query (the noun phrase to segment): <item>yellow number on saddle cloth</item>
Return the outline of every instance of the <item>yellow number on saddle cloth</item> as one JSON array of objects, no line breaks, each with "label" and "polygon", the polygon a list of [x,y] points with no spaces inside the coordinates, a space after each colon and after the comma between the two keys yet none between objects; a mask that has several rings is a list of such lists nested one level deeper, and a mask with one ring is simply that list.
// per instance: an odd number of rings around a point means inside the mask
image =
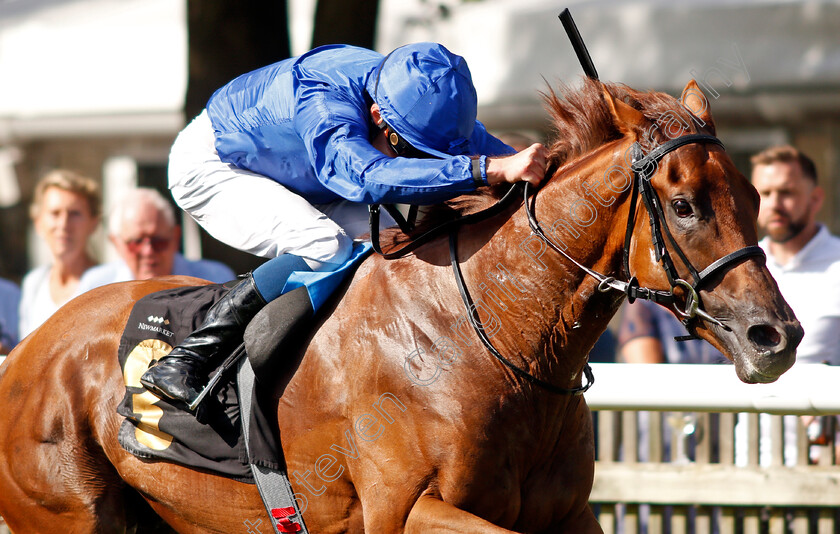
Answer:
[{"label": "yellow number on saddle cloth", "polygon": [[[135,436],[138,442],[154,450],[166,450],[171,444],[174,437],[161,431],[158,427],[160,420],[164,413],[162,409],[154,404],[161,399],[145,390],[143,394],[132,394],[132,412],[137,414],[139,421],[135,429]],[[169,353],[174,348],[165,342],[154,339],[148,339],[141,342],[128,354],[124,368],[124,383],[128,387],[143,389],[139,379],[148,368],[150,363]]]}]

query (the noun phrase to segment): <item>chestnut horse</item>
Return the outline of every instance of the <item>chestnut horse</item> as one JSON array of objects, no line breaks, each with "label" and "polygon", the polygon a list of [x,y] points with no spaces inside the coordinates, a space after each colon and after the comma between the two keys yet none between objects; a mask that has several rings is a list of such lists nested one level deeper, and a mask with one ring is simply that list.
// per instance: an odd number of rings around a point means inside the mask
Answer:
[{"label": "chestnut horse", "polygon": [[[277,415],[287,467],[311,532],[437,532],[478,533],[540,532],[601,533],[587,502],[593,479],[594,452],[591,416],[583,396],[549,390],[581,388],[588,353],[628,292],[635,297],[651,296],[685,314],[691,330],[730,357],[744,382],[772,382],[792,365],[802,330],[756,250],[757,193],[714,139],[714,124],[705,98],[692,80],[681,99],[586,79],[580,89],[544,95],[558,132],[551,149],[551,176],[530,202],[519,201],[481,222],[460,227],[456,251],[482,332],[512,366],[495,359],[472,328],[453,276],[448,240],[443,236],[392,262],[375,255],[361,265],[341,298],[305,346],[301,363],[286,388],[276,391]],[[122,532],[139,517],[155,515],[181,533],[270,531],[256,487],[172,464],[140,460],[123,450],[116,440],[121,418],[114,412],[125,391],[116,356],[118,342],[133,303],[148,293],[198,281],[176,278],[105,286],[74,299],[12,352],[0,372],[0,512],[14,532]],[[655,147],[692,134],[688,144],[673,145],[632,188],[629,156]],[[472,209],[502,195],[496,190],[448,204],[449,212]],[[556,249],[531,232],[528,208]],[[637,202],[637,186],[653,188],[653,195]],[[662,267],[669,262],[676,279]]]}]

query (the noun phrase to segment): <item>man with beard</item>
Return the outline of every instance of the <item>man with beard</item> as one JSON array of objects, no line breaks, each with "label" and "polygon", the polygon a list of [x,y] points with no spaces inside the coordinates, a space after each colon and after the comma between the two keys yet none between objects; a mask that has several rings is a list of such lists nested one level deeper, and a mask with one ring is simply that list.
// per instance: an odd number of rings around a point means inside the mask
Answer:
[{"label": "man with beard", "polygon": [[[840,365],[840,238],[831,235],[824,226],[815,221],[823,202],[824,192],[817,182],[817,174],[813,161],[791,145],[768,148],[752,157],[752,182],[760,194],[758,225],[767,235],[759,244],[767,254],[767,267],[777,282],[781,292],[803,326],[805,333],[797,351],[797,366],[806,363]],[[830,418],[805,417],[803,421],[813,444],[823,444],[833,430]],[[785,416],[785,465],[794,465],[796,456],[796,416]],[[763,431],[761,438],[760,465],[769,464],[769,432]],[[739,441],[736,430],[736,462],[742,465],[747,460],[743,436]],[[769,428],[769,417],[763,413],[761,424],[765,429]],[[811,447],[811,460],[815,461],[818,450]],[[740,415],[738,425],[744,432],[746,425]]]},{"label": "man with beard", "polygon": [[816,170],[812,160],[790,145],[766,149],[752,158],[752,182],[760,194],[759,227],[768,234],[759,244],[767,254],[767,267],[777,282],[783,295],[804,327],[805,334],[797,352],[797,362],[840,364],[840,238],[831,235],[825,227],[815,221],[823,202],[824,192],[817,182]]}]

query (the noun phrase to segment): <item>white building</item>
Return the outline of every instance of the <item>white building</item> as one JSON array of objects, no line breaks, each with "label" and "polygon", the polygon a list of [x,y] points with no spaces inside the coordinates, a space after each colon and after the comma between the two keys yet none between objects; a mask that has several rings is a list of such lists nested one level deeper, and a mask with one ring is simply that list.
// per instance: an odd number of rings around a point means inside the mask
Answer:
[{"label": "white building", "polygon": [[[829,194],[822,218],[837,232],[840,224],[840,150],[840,1],[721,0],[569,1],[564,5],[553,0],[381,0],[377,49],[386,52],[406,41],[437,40],[468,59],[479,94],[480,118],[494,131],[518,130],[541,138],[549,128],[538,92],[559,79],[573,84],[583,74],[557,16],[563,7],[570,8],[602,80],[622,82],[638,89],[654,88],[677,96],[689,79],[698,77],[710,98],[720,136],[742,172],[748,172],[748,155],[769,145],[784,142],[796,144],[815,159]],[[23,237],[5,230],[8,225],[25,221],[26,206],[36,179],[49,169],[60,166],[73,168],[103,180],[106,203],[124,186],[163,184],[168,148],[185,120],[183,110],[187,79],[186,0],[4,0],[0,2],[0,220],[3,250],[24,250]],[[294,52],[303,52],[308,42],[314,0],[291,0],[290,9]],[[0,265],[12,277],[40,260],[37,247],[31,247],[29,260]],[[194,238],[186,243],[187,254],[200,254]]]}]

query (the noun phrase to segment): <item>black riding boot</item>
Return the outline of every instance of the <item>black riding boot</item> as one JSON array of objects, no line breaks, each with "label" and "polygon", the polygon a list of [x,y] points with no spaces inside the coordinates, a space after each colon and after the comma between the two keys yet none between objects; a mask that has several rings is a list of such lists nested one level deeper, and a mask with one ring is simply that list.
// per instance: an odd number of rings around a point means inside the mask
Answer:
[{"label": "black riding boot", "polygon": [[267,304],[256,287],[253,277],[249,274],[211,307],[201,326],[186,338],[167,355],[163,357],[140,377],[140,382],[145,388],[159,396],[181,401],[189,405],[197,398],[207,382],[207,373],[240,342],[247,323]]}]

